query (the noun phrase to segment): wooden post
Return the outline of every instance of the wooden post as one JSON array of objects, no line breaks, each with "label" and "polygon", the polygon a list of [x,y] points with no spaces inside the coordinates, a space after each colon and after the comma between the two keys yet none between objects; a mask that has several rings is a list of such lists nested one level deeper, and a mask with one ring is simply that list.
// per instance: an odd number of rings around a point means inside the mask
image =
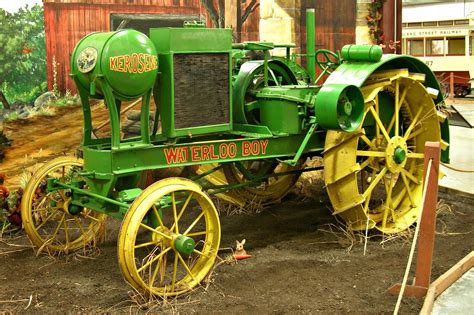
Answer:
[{"label": "wooden post", "polygon": [[452,99],[453,99],[455,95],[454,88],[454,72],[450,72],[450,89],[449,98]]},{"label": "wooden post", "polygon": [[[426,142],[424,154],[424,185],[426,185],[426,193],[423,197],[424,201],[424,206],[422,210],[419,235],[418,247],[418,251],[416,263],[415,280],[413,285],[406,285],[403,296],[425,297],[431,280],[431,273],[436,223],[436,215],[438,191],[439,165],[440,157],[440,142]],[[393,294],[398,294],[401,288],[401,284],[396,284],[388,290]],[[430,159],[432,164],[428,174],[427,172]]]}]

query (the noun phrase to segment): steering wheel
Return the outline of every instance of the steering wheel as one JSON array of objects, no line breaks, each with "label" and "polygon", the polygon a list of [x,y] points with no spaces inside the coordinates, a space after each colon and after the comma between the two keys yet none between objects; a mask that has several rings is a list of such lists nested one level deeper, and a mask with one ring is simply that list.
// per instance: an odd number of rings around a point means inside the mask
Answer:
[{"label": "steering wheel", "polygon": [[315,52],[315,61],[319,68],[325,72],[326,72],[330,74],[341,64],[341,60],[340,56],[336,53],[326,49],[320,49]]}]

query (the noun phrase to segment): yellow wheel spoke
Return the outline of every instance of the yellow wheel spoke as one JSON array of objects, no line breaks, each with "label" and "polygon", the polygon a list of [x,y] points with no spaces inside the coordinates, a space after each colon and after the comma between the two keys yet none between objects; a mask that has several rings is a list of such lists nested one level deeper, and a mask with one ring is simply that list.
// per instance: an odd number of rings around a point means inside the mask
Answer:
[{"label": "yellow wheel spoke", "polygon": [[194,276],[186,263],[178,251],[175,251],[175,253],[178,257],[181,263],[186,270],[190,277],[194,280],[195,280],[195,276]]},{"label": "yellow wheel spoke", "polygon": [[69,243],[69,233],[68,229],[67,220],[63,220],[64,226],[65,237],[66,247]]},{"label": "yellow wheel spoke", "polygon": [[44,208],[36,208],[31,210],[31,213],[46,211],[51,210],[56,210],[56,211],[63,208],[58,207],[50,207],[46,208],[46,207]]},{"label": "yellow wheel spoke", "polygon": [[150,241],[148,242],[142,243],[138,245],[135,245],[134,248],[135,249],[144,247],[152,245],[156,245],[158,243],[155,241]]},{"label": "yellow wheel spoke", "polygon": [[410,152],[406,154],[406,157],[409,158],[424,159],[424,153],[418,153]]},{"label": "yellow wheel spoke", "polygon": [[[399,112],[402,105],[404,104],[406,95],[408,90],[409,89],[404,89],[402,93],[402,95],[398,104],[398,108],[396,108],[396,109],[388,128],[387,127],[387,132],[390,134],[392,128],[395,123],[396,118],[399,119]],[[400,126],[398,121],[397,126],[397,130],[399,130]],[[398,133],[395,134],[398,135]]]},{"label": "yellow wheel spoke", "polygon": [[204,214],[204,212],[201,212],[201,213],[195,220],[187,229],[183,234],[184,236],[188,236],[187,235],[194,227],[199,221],[202,217]]},{"label": "yellow wheel spoke", "polygon": [[162,221],[161,216],[159,214],[157,209],[155,205],[153,205],[152,208],[155,215],[160,225],[160,226],[164,227],[164,225]]},{"label": "yellow wheel spoke", "polygon": [[403,177],[403,173],[405,175],[411,180],[418,185],[419,183],[420,185],[420,181],[412,174],[406,170],[402,168],[401,167],[401,172]]},{"label": "yellow wheel spoke", "polygon": [[370,157],[368,158],[361,164],[360,165],[360,169],[362,170],[366,168],[374,159],[374,157]]},{"label": "yellow wheel spoke", "polygon": [[[177,221],[175,222],[178,222],[182,216],[191,199],[193,195],[193,192],[191,192],[180,211],[180,212],[177,217]],[[172,231],[174,229],[175,225],[175,223],[174,222],[170,229]]]},{"label": "yellow wheel spoke", "polygon": [[[154,285],[156,278],[160,269],[162,269],[165,263],[166,256],[162,256],[158,261],[158,263],[154,271],[149,283],[149,289],[151,293]],[[160,278],[160,285],[162,285],[163,279],[163,273]]]},{"label": "yellow wheel spoke", "polygon": [[176,203],[175,197],[175,193],[173,192],[171,193],[172,199],[172,207],[173,211],[174,223],[175,233],[179,234],[179,230],[177,214]]},{"label": "yellow wheel spoke", "polygon": [[[401,103],[400,104],[399,95],[399,82],[397,79],[396,83],[395,92],[395,110],[394,114],[395,122],[395,136],[398,136],[399,134],[399,126],[400,128],[399,119],[399,111]],[[387,129],[390,130],[390,128]]]},{"label": "yellow wheel spoke", "polygon": [[59,190],[57,191],[63,200],[67,200],[68,198],[66,196],[64,191],[63,190]]},{"label": "yellow wheel spoke", "polygon": [[38,226],[34,228],[37,230],[38,230],[48,221],[52,218],[52,216],[58,212],[56,209],[55,211],[51,212],[51,214]]},{"label": "yellow wheel spoke", "polygon": [[360,137],[360,139],[364,141],[371,149],[375,151],[376,149],[376,148],[372,142],[366,135],[362,134]]},{"label": "yellow wheel spoke", "polygon": [[205,254],[202,252],[198,250],[194,249],[193,252],[201,256],[207,257],[208,258],[213,256],[211,255]]},{"label": "yellow wheel spoke", "polygon": [[386,156],[386,154],[385,152],[377,151],[367,151],[357,150],[356,153],[357,156],[377,157],[378,157],[382,158]]},{"label": "yellow wheel spoke", "polygon": [[162,232],[155,229],[143,223],[140,223],[140,226],[148,230],[161,236],[170,240],[172,239],[172,237],[163,233]]},{"label": "yellow wheel spoke", "polygon": [[407,178],[405,174],[402,172],[401,174],[402,178],[405,188],[410,200],[411,206],[414,207],[415,205],[415,201],[411,191],[409,183]]},{"label": "yellow wheel spoke", "polygon": [[407,139],[407,141],[419,135],[420,134],[421,134],[427,130],[426,128],[421,127],[417,129],[411,133]]},{"label": "yellow wheel spoke", "polygon": [[63,221],[65,217],[65,213],[64,213],[54,232],[50,239],[51,243],[53,243],[53,241],[56,237],[56,235],[57,235],[59,231]]},{"label": "yellow wheel spoke", "polygon": [[390,138],[380,118],[376,112],[373,107],[370,107],[370,110],[376,122],[377,127],[378,125],[378,130],[380,130],[388,142],[389,140],[390,142]]},{"label": "yellow wheel spoke", "polygon": [[404,140],[406,141],[410,135],[411,132],[417,123],[420,115],[421,115],[423,108],[421,105],[418,111],[407,129],[405,134],[404,136]]},{"label": "yellow wheel spoke", "polygon": [[173,269],[172,281],[171,288],[171,292],[174,292],[175,288],[176,280],[177,271],[178,267],[178,256],[177,252],[175,252],[175,256],[174,260]]},{"label": "yellow wheel spoke", "polygon": [[387,169],[385,166],[381,171],[372,181],[369,186],[363,194],[363,199],[368,198],[371,194],[373,190],[380,181],[384,176],[387,171]]},{"label": "yellow wheel spoke", "polygon": [[388,185],[387,198],[386,196],[385,206],[382,224],[382,228],[385,229],[388,216],[388,213],[392,207],[391,202],[393,187],[393,176],[390,176],[390,180]]},{"label": "yellow wheel spoke", "polygon": [[[47,199],[47,196],[43,196],[43,197],[39,203],[40,204],[36,205],[36,208],[43,206],[43,205]],[[32,212],[34,211],[33,209]]]},{"label": "yellow wheel spoke", "polygon": [[100,223],[102,222],[98,219],[92,216],[91,216],[88,214],[81,212],[83,213],[81,213],[83,217],[88,218],[99,223]]},{"label": "yellow wheel spoke", "polygon": [[139,273],[149,266],[157,260],[161,258],[164,255],[171,250],[171,247],[167,247],[166,249],[162,250],[162,252],[147,262],[142,266],[138,269],[137,268],[137,273]]},{"label": "yellow wheel spoke", "polygon": [[191,236],[195,236],[206,235],[206,234],[212,232],[210,231],[200,231],[202,232],[187,233],[186,236],[191,237]]},{"label": "yellow wheel spoke", "polygon": [[74,216],[74,219],[79,228],[81,232],[81,235],[84,235],[85,233],[82,225],[78,218]]}]

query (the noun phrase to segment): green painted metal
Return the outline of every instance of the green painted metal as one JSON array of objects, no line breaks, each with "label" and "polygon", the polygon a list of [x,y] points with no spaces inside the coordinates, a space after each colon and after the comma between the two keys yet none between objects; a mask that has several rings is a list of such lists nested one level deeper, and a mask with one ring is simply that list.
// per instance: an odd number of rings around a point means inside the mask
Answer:
[{"label": "green painted metal", "polygon": [[[322,86],[313,85],[315,78],[314,9],[307,12],[308,52],[308,70],[311,85],[299,81],[295,73],[302,69],[290,56],[291,45],[277,45],[265,42],[251,42],[232,44],[231,29],[208,29],[195,25],[189,27],[152,29],[150,39],[131,30],[89,35],[79,42],[72,56],[72,73],[81,97],[84,116],[84,134],[83,145],[84,169],[80,176],[86,182],[48,183],[48,189],[68,188],[72,193],[70,211],[75,212],[86,207],[119,218],[124,216],[130,204],[142,191],[136,186],[143,171],[213,163],[219,165],[204,174],[208,176],[225,163],[234,163],[248,181],[242,183],[227,185],[213,185],[209,183],[202,186],[213,194],[247,186],[257,186],[270,175],[263,169],[256,174],[247,171],[242,162],[252,160],[280,161],[294,166],[302,157],[322,155],[327,128],[352,132],[359,128],[362,121],[364,102],[360,88],[374,71],[406,68],[411,72],[425,73],[428,87],[439,89],[439,84],[426,65],[414,58],[405,56],[379,56],[380,48],[372,46],[346,46],[341,53],[345,61],[339,66],[340,56],[328,51],[320,51],[338,57],[337,62],[328,61],[325,75],[335,69]],[[189,55],[217,55],[226,61],[225,74],[229,78],[228,97],[229,121],[222,123],[176,128],[176,99],[183,91],[176,89],[176,57]],[[140,137],[121,139],[119,114],[122,101],[142,97]],[[89,97],[105,99],[110,117],[111,134],[109,138],[93,139]],[[160,68],[140,73],[140,59],[132,66],[134,55],[142,53],[157,57]],[[174,239],[174,246],[182,254],[190,254],[195,246],[190,238],[180,235]],[[150,100],[153,89],[156,106],[155,124],[151,133],[149,129]],[[248,51],[264,51],[264,60],[244,62],[248,56]],[[287,48],[286,57],[270,59],[270,50],[279,47]],[[194,68],[193,73],[186,73],[186,77],[206,79],[206,68]],[[395,162],[401,164],[406,158],[406,153],[401,147],[393,151]],[[381,112],[382,123],[389,122],[394,113],[389,110]],[[379,100],[383,107],[393,108],[389,100],[380,95]],[[373,124],[369,114],[364,123],[367,134]],[[156,205],[160,207],[169,206],[170,200],[166,196]],[[302,171],[296,170],[278,175],[282,176]],[[203,174],[192,179],[203,181]],[[185,91],[196,95],[201,91]],[[159,133],[158,119],[163,129]],[[210,91],[221,87],[209,86]],[[202,67],[213,67],[210,62]],[[126,56],[131,56],[125,66]],[[199,115],[199,106],[194,112]]]},{"label": "green painted metal", "polygon": [[398,164],[404,163],[402,162],[405,161],[406,157],[406,152],[403,148],[399,147],[397,147],[394,151],[393,160]]},{"label": "green painted metal", "polygon": [[306,30],[307,34],[307,69],[310,79],[310,83],[314,83],[316,75],[315,74],[315,9],[308,9],[306,12],[306,20],[307,26]]},{"label": "green painted metal", "polygon": [[305,137],[302,142],[295,155],[293,159],[284,161],[284,163],[286,163],[292,166],[298,165],[297,164],[306,148],[312,136],[318,125],[314,116],[310,121],[310,127],[309,127]]},{"label": "green painted metal", "polygon": [[[246,104],[254,97],[252,92],[265,87],[263,75],[264,68],[263,61],[259,60],[260,61],[250,61],[243,64],[235,80],[233,87],[233,119],[234,123],[247,124],[249,123],[258,124],[258,120],[253,113],[245,110]],[[277,60],[270,60],[267,66],[272,74],[271,85],[278,85],[278,81],[282,85],[297,85],[298,83],[296,77],[288,66],[282,62]],[[281,80],[277,79],[281,76]]]},{"label": "green painted metal", "polygon": [[256,100],[251,108],[259,110],[260,123],[268,127],[274,135],[282,135],[297,134],[301,133],[304,126],[303,121],[306,116],[306,106],[310,105],[315,88],[306,86],[278,86],[262,88],[256,95]]},{"label": "green painted metal", "polygon": [[177,251],[182,254],[187,255],[191,254],[194,250],[196,245],[194,240],[191,238],[183,235],[179,235],[174,241],[174,246]]},{"label": "green painted metal", "polygon": [[341,51],[341,55],[344,60],[349,61],[358,61],[377,62],[381,59],[383,55],[383,51],[381,47],[377,45],[345,45]]},{"label": "green painted metal", "polygon": [[112,92],[116,98],[125,100],[139,97],[147,91],[153,86],[157,74],[158,64],[157,53],[155,47],[148,37],[138,31],[132,30],[122,30],[115,32],[97,33],[93,33],[85,37],[78,43],[73,52],[71,62],[71,72],[77,77],[77,81],[84,89],[89,90],[91,95],[99,94],[104,95],[103,84],[97,85],[96,79],[100,78],[110,86]]},{"label": "green painted metal", "polygon": [[[176,55],[200,55],[207,54],[212,55],[217,54],[226,59],[227,64],[230,64],[232,57],[232,29],[183,28],[158,28],[150,30],[150,37],[157,50],[160,66],[160,73],[154,95],[155,103],[159,106],[162,119],[162,133],[165,137],[172,138],[192,135],[207,134],[232,130],[232,98],[231,94],[232,88],[232,67],[228,66],[228,101],[230,108],[230,116],[228,121],[222,123],[203,126],[177,128],[175,122],[175,101],[177,96],[184,91],[175,90],[176,72]],[[194,73],[186,73],[187,76],[194,79],[201,77],[205,79],[205,68],[197,70],[193,68]],[[182,81],[185,78],[177,78]],[[199,91],[194,91],[194,93],[199,93]],[[188,90],[183,93],[189,93]],[[198,111],[195,115],[199,115]]]},{"label": "green painted metal", "polygon": [[319,91],[315,99],[315,113],[318,122],[323,128],[331,130],[343,130],[349,132],[356,130],[362,124],[364,109],[364,98],[359,88],[353,85],[341,84],[325,84]]},{"label": "green painted metal", "polygon": [[129,189],[123,190],[119,192],[117,200],[121,202],[130,202],[132,201],[141,194],[143,190],[139,188],[133,188]]},{"label": "green painted metal", "polygon": [[[89,174],[87,178],[94,182],[103,177],[104,185],[109,177],[123,176],[148,170],[180,166],[185,166],[212,163],[222,163],[240,160],[252,160],[264,158],[274,158],[293,157],[304,140],[305,134],[276,137],[270,134],[267,138],[258,137],[254,138],[249,137],[232,139],[230,133],[224,137],[216,137],[211,141],[201,141],[192,138],[192,142],[146,146],[135,146],[113,150],[102,148],[83,147],[84,168]],[[321,130],[315,132],[304,152],[316,154],[323,152],[325,132]]]}]

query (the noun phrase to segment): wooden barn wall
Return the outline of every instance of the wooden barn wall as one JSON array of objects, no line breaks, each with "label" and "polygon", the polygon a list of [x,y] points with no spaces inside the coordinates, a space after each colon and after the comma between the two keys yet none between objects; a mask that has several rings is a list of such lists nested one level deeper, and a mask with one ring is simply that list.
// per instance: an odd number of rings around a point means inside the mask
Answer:
[{"label": "wooden barn wall", "polygon": [[319,49],[340,50],[345,44],[354,44],[356,39],[355,34],[356,24],[357,4],[357,0],[301,0],[301,5],[300,36],[298,45],[305,54],[306,52],[306,8],[315,8],[315,29],[316,27],[315,46],[316,50]]},{"label": "wooden barn wall", "polygon": [[[241,40],[242,42],[247,41],[258,41],[259,39],[259,35],[260,13],[260,6],[259,6],[252,12],[244,23],[243,23],[241,31]],[[242,5],[242,9],[248,6],[251,1],[252,0],[248,0]],[[257,0],[260,1],[266,1],[264,0]]]},{"label": "wooden barn wall", "polygon": [[70,0],[65,0],[69,3],[61,3],[57,1],[45,0],[44,7],[47,59],[48,85],[51,90],[53,87],[53,58],[55,58],[56,64],[56,80],[60,91],[70,90],[74,92],[76,91],[75,85],[69,76],[70,72],[70,57],[77,42],[84,36],[89,33],[99,31],[110,31],[110,14],[117,13],[132,13],[187,15],[199,15],[200,11],[199,0],[135,0],[133,5],[125,5],[131,2],[127,0],[114,0],[115,4],[110,4],[111,1],[99,0],[84,0],[80,1]]}]

